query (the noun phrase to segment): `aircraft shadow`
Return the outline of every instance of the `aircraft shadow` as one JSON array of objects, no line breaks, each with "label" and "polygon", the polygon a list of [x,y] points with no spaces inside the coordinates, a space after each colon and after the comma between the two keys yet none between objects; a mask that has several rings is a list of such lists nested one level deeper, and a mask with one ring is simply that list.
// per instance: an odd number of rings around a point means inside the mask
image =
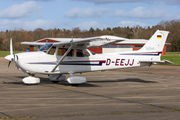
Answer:
[{"label": "aircraft shadow", "polygon": [[[39,85],[48,84],[51,85],[49,84],[56,85],[71,86],[73,86],[66,81],[61,81],[57,83],[53,83],[47,78],[40,78],[40,80],[41,80],[39,84],[32,84],[35,85]],[[18,82],[20,81],[14,82],[4,82],[4,81],[1,83],[6,84],[10,84],[19,85],[23,85],[32,86],[30,85],[24,84],[22,81]],[[83,83],[83,84],[78,85],[78,87],[102,87],[100,86],[99,86],[87,83]],[[26,77],[20,76],[16,76],[16,77],[22,79]]]},{"label": "aircraft shadow", "polygon": [[22,85],[26,85],[22,82],[6,82],[4,81],[1,83],[6,84],[11,84]]},{"label": "aircraft shadow", "polygon": [[[126,79],[109,80],[88,80],[87,83],[80,84],[78,87],[102,87],[97,85],[91,84],[94,83],[108,83],[113,82],[111,83],[116,82],[131,82],[146,83],[159,83],[155,81],[150,81],[144,80],[137,78],[128,78]],[[41,80],[42,81],[38,84],[34,84],[37,85],[48,84],[66,86],[73,86],[71,85],[66,81],[61,81],[57,83],[53,83],[47,78],[40,78]],[[27,85],[25,84],[21,81],[19,82],[20,81],[16,82],[4,82],[3,80],[3,84],[10,84],[23,85]],[[18,78],[23,78],[25,77],[19,76],[15,76]]]},{"label": "aircraft shadow", "polygon": [[124,79],[110,80],[96,81],[90,81],[89,79],[88,83],[100,83],[113,82],[133,82],[146,83],[159,83],[155,81],[148,81],[137,78],[126,78],[128,79]]},{"label": "aircraft shadow", "polygon": [[[58,85],[69,86],[73,86],[70,84],[66,81],[61,81],[57,83],[52,83],[49,79],[45,78],[39,78],[41,79],[41,83],[39,84],[53,84]],[[83,83],[83,84],[78,85],[78,87],[102,87],[100,86],[99,86],[87,83]]]}]

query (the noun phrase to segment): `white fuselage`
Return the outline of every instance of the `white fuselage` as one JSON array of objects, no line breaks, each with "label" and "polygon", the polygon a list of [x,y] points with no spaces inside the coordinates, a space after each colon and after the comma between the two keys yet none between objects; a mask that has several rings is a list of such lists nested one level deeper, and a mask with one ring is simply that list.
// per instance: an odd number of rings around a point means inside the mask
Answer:
[{"label": "white fuselage", "polygon": [[79,73],[93,71],[104,70],[113,69],[126,68],[133,67],[146,66],[150,64],[148,63],[141,63],[138,61],[142,60],[146,60],[148,61],[157,59],[158,60],[160,59],[159,55],[155,56],[153,56],[148,53],[148,55],[143,54],[143,55],[135,51],[121,54],[122,53],[102,54],[97,54],[93,55],[88,51],[90,55],[91,56],[86,57],[68,56],[67,55],[64,59],[54,72],[50,72],[55,66],[59,60],[62,56],[59,56],[55,54],[51,55],[41,51],[37,52],[30,52],[15,54],[15,61],[17,65],[18,63],[19,68],[25,70],[26,73],[33,74],[38,74],[36,73],[45,74],[56,74],[75,73]]}]

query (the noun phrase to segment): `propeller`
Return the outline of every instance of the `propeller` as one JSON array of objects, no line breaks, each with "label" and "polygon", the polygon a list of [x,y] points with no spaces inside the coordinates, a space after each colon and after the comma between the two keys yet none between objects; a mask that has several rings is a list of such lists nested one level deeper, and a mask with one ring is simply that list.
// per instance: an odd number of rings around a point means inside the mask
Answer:
[{"label": "propeller", "polygon": [[12,40],[12,36],[10,39],[10,55],[8,55],[4,58],[9,61],[8,66],[7,72],[11,63],[11,61],[15,60],[14,59],[13,52]]},{"label": "propeller", "polygon": [[9,67],[11,63],[11,61],[9,61],[7,71],[6,69],[6,73],[9,69]]}]

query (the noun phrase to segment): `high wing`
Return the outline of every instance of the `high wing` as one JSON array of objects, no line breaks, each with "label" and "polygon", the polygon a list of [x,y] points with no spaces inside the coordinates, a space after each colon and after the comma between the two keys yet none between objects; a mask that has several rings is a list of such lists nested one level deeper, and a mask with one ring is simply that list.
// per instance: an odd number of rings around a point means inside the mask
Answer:
[{"label": "high wing", "polygon": [[26,45],[30,45],[37,46],[38,51],[41,47],[42,46],[43,46],[47,43],[42,43],[38,42],[40,43],[34,42],[21,42],[21,44]]},{"label": "high wing", "polygon": [[29,45],[42,46],[46,44],[47,43],[42,43],[38,42],[40,43],[34,42],[21,42],[21,44],[28,45]]},{"label": "high wing", "polygon": [[53,43],[54,46],[58,46],[62,45],[71,46],[71,44],[74,44],[74,47],[78,47],[89,48],[103,46],[110,44],[117,43],[115,42],[120,42],[125,40],[129,40],[128,39],[120,37],[105,35],[103,36],[94,37],[86,38],[78,39],[69,41],[61,42]]},{"label": "high wing", "polygon": [[[126,40],[130,40],[125,38],[113,36],[107,35],[102,35],[104,36],[93,37],[87,38],[83,38],[74,40],[59,42],[53,43],[54,46],[58,46],[65,45],[66,47],[70,47],[72,43],[73,45],[74,43],[74,47],[78,47],[89,48],[103,46],[111,44],[118,42],[124,41]],[[21,42],[21,44],[28,45],[42,46],[46,44],[46,43],[29,42],[28,42]]]}]

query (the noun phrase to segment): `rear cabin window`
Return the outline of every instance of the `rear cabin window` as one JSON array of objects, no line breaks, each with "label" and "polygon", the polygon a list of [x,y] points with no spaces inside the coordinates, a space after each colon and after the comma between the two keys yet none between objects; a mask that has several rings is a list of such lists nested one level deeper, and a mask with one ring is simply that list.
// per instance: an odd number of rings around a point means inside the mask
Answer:
[{"label": "rear cabin window", "polygon": [[[65,54],[68,49],[64,48],[59,48],[57,54],[57,55],[62,56]],[[73,57],[74,55],[74,49],[72,49],[68,54],[67,56]]]},{"label": "rear cabin window", "polygon": [[76,57],[86,57],[90,56],[89,52],[86,50],[81,50],[77,49],[76,52]]}]

